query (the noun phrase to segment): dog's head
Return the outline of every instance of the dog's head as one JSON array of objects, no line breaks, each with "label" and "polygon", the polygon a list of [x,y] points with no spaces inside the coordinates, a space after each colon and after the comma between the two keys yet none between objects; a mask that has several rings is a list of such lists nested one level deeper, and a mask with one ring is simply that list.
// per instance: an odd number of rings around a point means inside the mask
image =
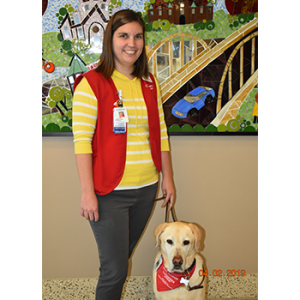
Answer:
[{"label": "dog's head", "polygon": [[156,247],[160,247],[165,261],[165,265],[167,269],[171,272],[182,272],[190,266],[193,262],[195,255],[195,253],[200,251],[201,229],[196,223],[176,222],[171,223],[163,223],[157,226],[154,231],[154,234],[156,238]]}]

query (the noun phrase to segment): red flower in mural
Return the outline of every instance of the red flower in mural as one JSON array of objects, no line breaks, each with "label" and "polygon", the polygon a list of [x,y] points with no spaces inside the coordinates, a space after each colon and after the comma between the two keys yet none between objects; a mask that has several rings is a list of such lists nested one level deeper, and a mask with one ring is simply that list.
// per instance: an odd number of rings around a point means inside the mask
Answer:
[{"label": "red flower in mural", "polygon": [[225,0],[225,5],[228,12],[232,15],[243,14],[247,14],[251,12],[254,13],[258,12],[258,0]]}]

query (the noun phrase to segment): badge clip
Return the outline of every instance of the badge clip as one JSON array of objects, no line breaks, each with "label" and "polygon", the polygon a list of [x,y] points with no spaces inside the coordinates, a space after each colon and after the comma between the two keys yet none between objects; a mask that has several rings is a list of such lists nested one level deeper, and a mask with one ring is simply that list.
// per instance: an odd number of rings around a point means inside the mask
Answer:
[{"label": "badge clip", "polygon": [[122,90],[119,90],[118,92],[119,100],[117,102],[117,106],[119,107],[123,107],[122,92]]}]

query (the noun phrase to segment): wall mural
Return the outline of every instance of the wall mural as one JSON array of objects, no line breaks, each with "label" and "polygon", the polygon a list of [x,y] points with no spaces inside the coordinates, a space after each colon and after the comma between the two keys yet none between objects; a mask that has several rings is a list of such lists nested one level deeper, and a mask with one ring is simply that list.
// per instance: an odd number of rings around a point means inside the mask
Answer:
[{"label": "wall mural", "polygon": [[146,38],[147,53],[150,70],[157,78],[160,84],[167,127],[170,135],[207,134],[217,134],[256,135],[258,131],[258,0],[131,0],[42,0],[43,31],[42,42],[42,125],[43,135],[72,135],[72,100],[74,79],[79,75],[96,67],[101,51],[104,30],[111,15],[120,9],[129,8],[139,12],[145,21],[147,33]]}]

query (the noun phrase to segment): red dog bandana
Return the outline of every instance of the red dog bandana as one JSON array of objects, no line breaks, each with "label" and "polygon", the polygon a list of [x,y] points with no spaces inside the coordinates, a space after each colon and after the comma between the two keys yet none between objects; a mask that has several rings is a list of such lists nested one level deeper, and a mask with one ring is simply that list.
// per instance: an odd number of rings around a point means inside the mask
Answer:
[{"label": "red dog bandana", "polygon": [[168,271],[164,265],[164,261],[162,258],[162,262],[157,270],[156,276],[157,290],[159,292],[171,290],[175,289],[185,284],[182,282],[185,281],[188,283],[189,278],[192,276],[195,270],[196,266],[196,263],[191,270],[181,273],[171,272],[173,273],[168,272]]}]

